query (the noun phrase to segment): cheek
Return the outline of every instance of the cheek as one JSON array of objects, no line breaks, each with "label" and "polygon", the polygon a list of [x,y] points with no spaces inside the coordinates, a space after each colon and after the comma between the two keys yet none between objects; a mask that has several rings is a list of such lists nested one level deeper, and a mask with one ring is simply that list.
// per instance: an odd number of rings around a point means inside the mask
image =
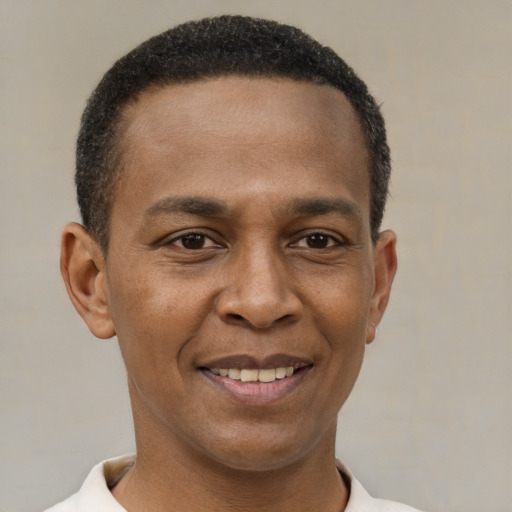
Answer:
[{"label": "cheek", "polygon": [[336,414],[343,405],[354,387],[362,366],[366,345],[367,318],[355,305],[352,309],[352,318],[348,318],[346,307],[343,311],[338,311],[336,322],[331,322],[328,327],[323,333],[327,343],[326,350],[328,351],[325,368],[325,386],[328,395],[327,402],[331,408],[332,412]]},{"label": "cheek", "polygon": [[318,294],[318,306],[315,311],[316,317],[314,321],[326,342],[326,349],[329,353],[327,357],[327,364],[329,368],[326,372],[328,382],[327,387],[331,395],[337,395],[336,401],[340,407],[348,396],[354,385],[362,365],[366,344],[366,338],[369,319],[370,304],[373,287],[372,273],[359,270],[359,272],[339,274],[338,279],[332,279],[329,285],[323,292]]},{"label": "cheek", "polygon": [[185,287],[173,281],[166,275],[160,272],[152,273],[147,271],[143,273],[131,272],[127,274],[131,277],[124,279],[125,274],[112,276],[110,283],[110,309],[123,357],[129,373],[133,375],[149,375],[153,379],[162,379],[168,374],[170,369],[177,366],[180,349],[194,336],[205,310],[205,303],[201,300],[205,295],[204,290],[198,290],[194,287]]},{"label": "cheek", "polygon": [[312,306],[316,316],[318,324],[329,330],[328,339],[335,338],[339,336],[353,338],[357,332],[365,332],[367,326],[373,289],[373,275],[369,266],[364,269],[341,269],[330,276],[328,280],[323,281],[321,287],[316,287],[310,294]]},{"label": "cheek", "polygon": [[142,263],[110,274],[109,284],[110,290],[110,309],[118,334],[122,332],[128,336],[142,332],[146,335],[158,332],[160,328],[173,336],[187,326],[187,321],[193,317],[204,305],[205,290],[201,283],[184,283],[174,269],[167,269],[161,264]]}]

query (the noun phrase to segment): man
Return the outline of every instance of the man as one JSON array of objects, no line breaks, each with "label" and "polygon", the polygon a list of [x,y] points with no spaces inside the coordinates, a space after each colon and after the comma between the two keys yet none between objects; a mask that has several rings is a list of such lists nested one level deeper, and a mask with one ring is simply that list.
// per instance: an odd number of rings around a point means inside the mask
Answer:
[{"label": "man", "polygon": [[361,366],[366,344],[372,342],[387,304],[396,267],[395,233],[379,232],[387,191],[390,166],[383,119],[365,85],[339,57],[298,30],[269,21],[227,16],[181,25],[144,43],[112,66],[93,93],[83,115],[77,150],[76,188],[84,225],[70,224],[63,231],[61,268],[70,298],[93,334],[101,338],[117,336],[126,367],[136,435],[137,455],[107,461],[94,468],[79,492],[50,511],[282,511],[412,511],[411,507],[371,498],[343,465],[334,459],[337,414],[351,391]]}]

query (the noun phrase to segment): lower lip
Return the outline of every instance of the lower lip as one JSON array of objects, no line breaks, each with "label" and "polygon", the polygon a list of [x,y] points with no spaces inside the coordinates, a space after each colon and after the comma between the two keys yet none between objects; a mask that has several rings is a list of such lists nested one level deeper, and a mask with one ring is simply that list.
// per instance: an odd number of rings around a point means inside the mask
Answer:
[{"label": "lower lip", "polygon": [[217,375],[206,369],[201,369],[202,374],[231,396],[239,401],[256,405],[261,404],[267,404],[281,400],[296,390],[299,384],[312,368],[312,366],[307,366],[295,371],[292,376],[279,379],[269,383],[253,382],[244,382]]}]

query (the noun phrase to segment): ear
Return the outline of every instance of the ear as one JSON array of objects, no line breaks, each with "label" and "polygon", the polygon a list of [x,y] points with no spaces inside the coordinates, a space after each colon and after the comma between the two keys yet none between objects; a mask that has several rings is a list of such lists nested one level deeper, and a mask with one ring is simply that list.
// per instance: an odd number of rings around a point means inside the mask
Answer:
[{"label": "ear", "polygon": [[68,294],[75,308],[95,336],[99,338],[106,339],[115,335],[115,328],[110,315],[108,285],[106,277],[106,270],[105,259],[101,249],[95,239],[88,234],[84,227],[76,223],[70,223],[63,229],[61,244],[60,270],[65,283]]},{"label": "ear", "polygon": [[370,306],[370,324],[367,331],[367,343],[371,343],[376,337],[377,326],[380,322],[386,309],[388,303],[393,281],[397,268],[396,243],[397,236],[392,230],[388,230],[381,233],[373,248],[374,254],[374,290]]}]

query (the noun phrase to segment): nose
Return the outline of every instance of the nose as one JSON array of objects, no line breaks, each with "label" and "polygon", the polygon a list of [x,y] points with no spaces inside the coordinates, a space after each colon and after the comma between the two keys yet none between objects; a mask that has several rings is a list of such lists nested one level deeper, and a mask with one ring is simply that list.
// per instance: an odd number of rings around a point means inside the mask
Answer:
[{"label": "nose", "polygon": [[303,308],[302,303],[298,296],[292,289],[290,278],[280,257],[273,248],[263,248],[250,251],[234,259],[229,269],[228,285],[219,296],[217,304],[217,310],[220,317],[224,322],[234,325],[239,325],[257,329],[266,329],[276,325],[296,322],[301,316]]}]

